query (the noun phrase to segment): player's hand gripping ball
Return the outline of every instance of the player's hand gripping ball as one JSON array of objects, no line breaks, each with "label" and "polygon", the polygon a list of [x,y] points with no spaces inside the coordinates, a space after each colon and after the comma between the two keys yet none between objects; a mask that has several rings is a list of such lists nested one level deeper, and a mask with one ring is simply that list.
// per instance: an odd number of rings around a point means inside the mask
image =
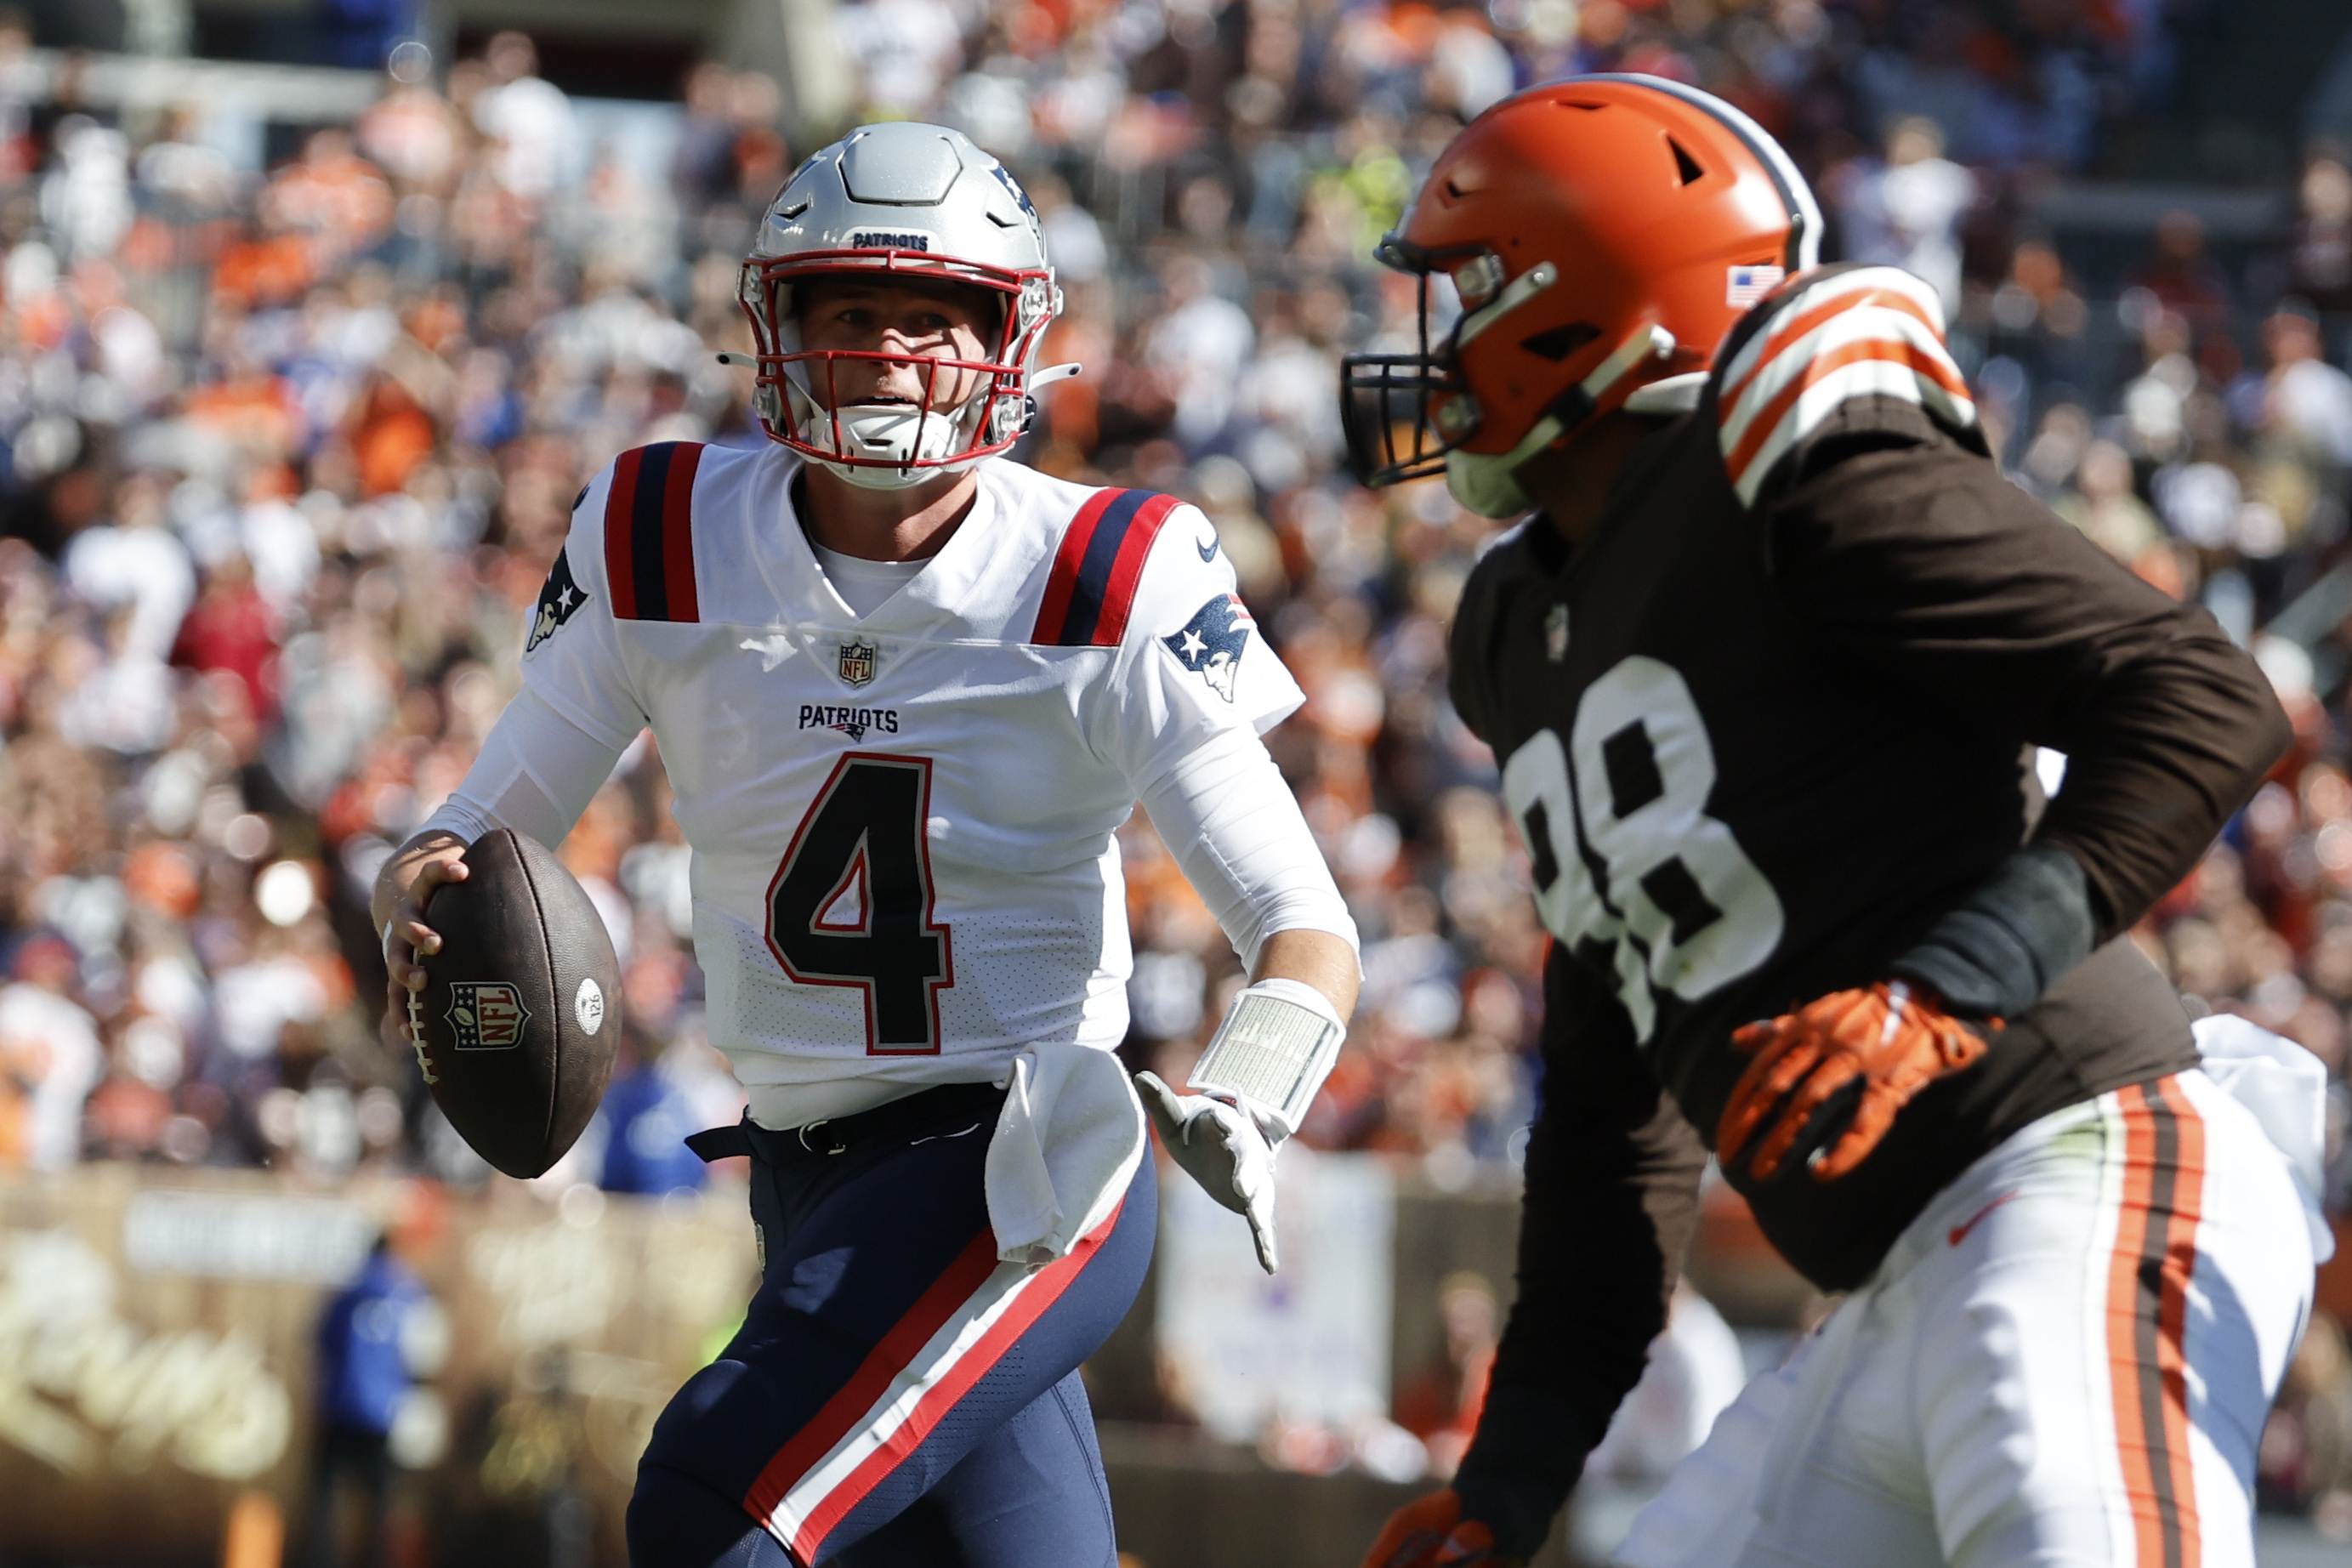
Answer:
[{"label": "player's hand gripping ball", "polygon": [[[1770,1125],[1750,1157],[1749,1169],[1758,1179],[1770,1178],[1803,1139],[1802,1157],[1815,1179],[1827,1182],[1849,1173],[1874,1150],[1902,1107],[1931,1081],[1971,1067],[1987,1050],[1985,1038],[1943,1011],[1934,1001],[1898,981],[1831,994],[1787,1015],[1735,1030],[1732,1043],[1752,1058],[1726,1104],[1717,1130],[1717,1156],[1728,1165],[1769,1121]],[[2001,1022],[1989,1019],[1984,1027],[1998,1030]]]},{"label": "player's hand gripping ball", "polygon": [[1520,1568],[1520,1560],[1501,1555],[1496,1550],[1492,1530],[1480,1521],[1463,1521],[1460,1497],[1449,1488],[1423,1496],[1391,1514],[1364,1561],[1362,1568]]},{"label": "player's hand gripping ball", "polygon": [[464,856],[467,877],[432,888],[424,921],[442,940],[438,951],[415,954],[428,983],[407,999],[409,1031],[431,1093],[456,1130],[494,1167],[526,1179],[543,1173],[570,1149],[594,1112],[607,1086],[621,1027],[621,976],[615,952],[602,918],[585,891],[548,849],[529,837],[498,829],[472,844]]}]

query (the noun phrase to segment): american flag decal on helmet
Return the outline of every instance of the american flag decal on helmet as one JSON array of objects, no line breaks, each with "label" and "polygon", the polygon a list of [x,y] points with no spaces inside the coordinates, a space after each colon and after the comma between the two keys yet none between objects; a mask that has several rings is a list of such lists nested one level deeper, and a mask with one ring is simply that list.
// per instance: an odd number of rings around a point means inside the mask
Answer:
[{"label": "american flag decal on helmet", "polygon": [[1736,308],[1750,307],[1767,295],[1780,283],[1786,275],[1784,268],[1773,265],[1749,265],[1727,268],[1727,304]]}]

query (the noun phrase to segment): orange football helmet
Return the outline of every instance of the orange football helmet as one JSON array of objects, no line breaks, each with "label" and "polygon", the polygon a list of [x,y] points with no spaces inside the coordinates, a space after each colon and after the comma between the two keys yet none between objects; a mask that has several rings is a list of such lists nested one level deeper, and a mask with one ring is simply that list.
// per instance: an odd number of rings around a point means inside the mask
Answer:
[{"label": "orange football helmet", "polygon": [[[1528,509],[1510,472],[1543,447],[1563,444],[1612,408],[1663,413],[1691,407],[1717,345],[1747,309],[1788,276],[1815,265],[1822,220],[1812,195],[1785,151],[1744,113],[1706,93],[1661,78],[1606,73],[1564,79],[1518,93],[1481,113],[1442,153],[1399,227],[1379,247],[1381,261],[1420,279],[1419,353],[1349,355],[1342,371],[1342,416],[1357,477],[1373,487],[1445,471],[1457,500],[1490,516]],[[1432,321],[1432,280],[1443,278],[1460,303],[1451,325]]]}]

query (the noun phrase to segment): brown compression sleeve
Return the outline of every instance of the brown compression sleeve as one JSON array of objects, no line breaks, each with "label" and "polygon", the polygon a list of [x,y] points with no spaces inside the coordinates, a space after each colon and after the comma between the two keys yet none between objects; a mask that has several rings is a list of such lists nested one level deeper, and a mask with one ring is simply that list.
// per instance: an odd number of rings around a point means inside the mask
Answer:
[{"label": "brown compression sleeve", "polygon": [[1650,1342],[1665,1325],[1667,1308],[1696,1222],[1706,1151],[1697,1136],[1636,1055],[1629,1021],[1592,973],[1556,947],[1546,970],[1543,1106],[1529,1143],[1517,1275],[1517,1292],[1495,1363],[1486,1406],[1455,1482],[1468,1513],[1487,1522],[1507,1553],[1531,1554],[1620,1404],[1642,1375]]}]

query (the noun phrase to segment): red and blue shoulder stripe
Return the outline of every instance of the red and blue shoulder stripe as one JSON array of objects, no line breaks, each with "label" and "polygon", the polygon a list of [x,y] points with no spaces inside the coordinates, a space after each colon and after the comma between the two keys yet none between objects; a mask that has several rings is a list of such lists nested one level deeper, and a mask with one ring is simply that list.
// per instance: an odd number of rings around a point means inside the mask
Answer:
[{"label": "red and blue shoulder stripe", "polygon": [[1063,647],[1117,647],[1123,637],[1146,560],[1157,533],[1180,502],[1177,498],[1138,489],[1106,489],[1095,491],[1076,513],[1064,536],[1054,563],[1030,643]]},{"label": "red and blue shoulder stripe", "polygon": [[668,442],[631,449],[616,459],[604,516],[604,553],[614,616],[618,619],[694,623],[698,617],[691,521],[691,491],[704,445],[691,442]]}]

